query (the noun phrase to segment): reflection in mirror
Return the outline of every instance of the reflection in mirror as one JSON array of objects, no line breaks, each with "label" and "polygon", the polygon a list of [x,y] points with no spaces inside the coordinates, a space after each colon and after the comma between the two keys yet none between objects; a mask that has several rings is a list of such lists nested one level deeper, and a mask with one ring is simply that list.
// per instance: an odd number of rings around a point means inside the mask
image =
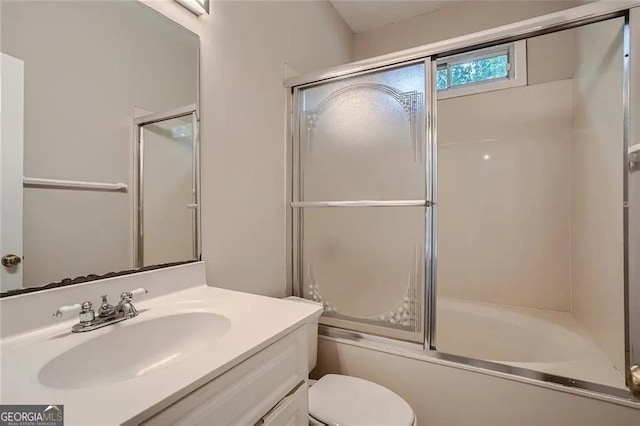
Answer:
[{"label": "reflection in mirror", "polygon": [[177,118],[171,118],[139,126],[140,138],[142,142],[140,152],[143,171],[139,197],[140,213],[140,222],[143,226],[144,231],[138,239],[138,266],[146,266],[170,262],[179,259],[188,259],[197,257],[197,251],[194,228],[196,224],[194,196],[195,192],[194,155],[196,148],[194,142],[194,124],[195,104],[192,112]]},{"label": "reflection in mirror", "polygon": [[[199,41],[196,35],[137,1],[114,2],[3,2],[1,19],[2,85],[2,208],[0,240],[1,253],[10,265],[2,267],[0,288],[3,292],[41,286],[71,278],[134,269],[141,266],[197,259],[197,133],[194,129],[198,88],[198,61]],[[141,167],[137,140],[140,117],[167,113],[186,106],[193,106],[183,117],[143,127],[148,142]],[[147,197],[141,210],[150,229],[138,221],[138,188],[143,184]],[[148,251],[143,263],[138,258],[139,235],[146,235]]]}]

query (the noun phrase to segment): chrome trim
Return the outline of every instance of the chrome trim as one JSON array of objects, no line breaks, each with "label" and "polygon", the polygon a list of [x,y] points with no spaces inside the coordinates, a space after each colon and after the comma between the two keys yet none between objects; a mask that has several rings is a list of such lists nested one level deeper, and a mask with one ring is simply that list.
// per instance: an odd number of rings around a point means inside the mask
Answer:
[{"label": "chrome trim", "polygon": [[[452,66],[471,61],[475,61],[507,54],[508,58],[508,63],[513,63],[513,43],[507,43],[486,48],[469,51],[460,54],[448,56],[440,56],[437,60],[438,67]],[[506,79],[513,78],[513,74],[514,68],[512,67],[508,71]]]},{"label": "chrome trim", "polygon": [[431,355],[435,358],[454,362],[460,364],[471,366],[520,377],[527,378],[544,382],[549,382],[568,387],[581,389],[617,398],[631,401],[628,391],[624,389],[581,380],[564,377],[525,368],[512,366],[505,364],[466,357],[434,351]]},{"label": "chrome trim", "polygon": [[385,348],[395,350],[399,348],[408,349],[406,350],[422,352],[424,348],[422,344],[409,341],[402,340],[364,333],[352,330],[331,326],[324,325],[320,324],[318,330],[319,335],[332,338],[341,339],[353,342],[360,342],[378,348]]},{"label": "chrome trim", "polygon": [[429,207],[433,204],[428,200],[357,200],[353,201],[317,201],[313,202],[309,201],[305,202],[299,201],[291,202],[291,207],[294,208],[322,207],[395,207],[418,206],[424,206]]},{"label": "chrome trim", "polygon": [[140,313],[131,301],[134,295],[148,294],[148,290],[144,288],[138,288],[131,291],[121,293],[121,297],[119,303],[115,306],[108,304],[106,295],[102,295],[102,302],[98,316],[96,316],[92,303],[88,301],[78,304],[63,306],[53,313],[53,317],[62,318],[66,312],[71,312],[80,309],[79,318],[79,322],[72,326],[71,333],[78,333],[91,331],[129,319],[137,316]]},{"label": "chrome trim", "polygon": [[621,16],[619,12],[640,5],[640,0],[632,0],[624,2],[616,2],[600,1],[558,12],[451,39],[347,64],[322,71],[301,76],[292,77],[285,80],[285,87],[295,87],[319,82],[375,69],[382,67],[419,59],[423,60],[431,56],[453,55],[480,48],[492,46],[574,27],[584,25],[617,16]]},{"label": "chrome trim", "polygon": [[192,138],[193,147],[192,182],[192,200],[193,202],[186,207],[193,209],[192,223],[193,251],[193,258],[199,260],[200,246],[199,230],[200,206],[200,199],[198,195],[199,167],[199,122],[196,110],[192,111]]},{"label": "chrome trim", "polygon": [[623,217],[623,274],[624,302],[625,368],[625,377],[627,386],[631,386],[631,381],[630,368],[632,363],[629,316],[630,305],[629,290],[629,217],[628,213],[629,189],[628,165],[629,157],[628,149],[630,136],[629,101],[630,97],[630,34],[629,11],[625,15],[625,20],[623,30],[623,82],[622,86],[623,122],[623,156],[622,160],[623,174],[623,205],[621,206]]},{"label": "chrome trim", "polygon": [[[637,162],[633,162],[635,154],[631,152],[631,147],[638,143],[640,124],[634,124],[631,120],[640,118],[640,107],[637,103],[640,97],[630,95],[637,92],[640,81],[640,76],[638,72],[640,48],[640,9],[631,9],[626,16],[624,35],[625,39],[624,86],[624,151],[623,156],[624,196],[623,202],[624,234],[625,326],[625,344],[626,354],[625,361],[626,379],[632,393],[636,398],[640,397],[638,390],[637,366],[640,362],[640,266],[638,258],[640,254],[640,177],[636,175],[639,169]],[[632,39],[633,30],[635,34]]]},{"label": "chrome trim", "polygon": [[[300,110],[300,90],[296,87],[292,92],[292,113],[290,116],[292,120],[292,138],[291,142],[292,168],[291,203],[300,201],[301,195],[301,164],[300,157],[301,153],[300,146],[299,118]],[[290,210],[292,219],[292,284],[293,294],[298,297],[303,297],[303,285],[301,265],[302,265],[302,248],[301,244],[302,224],[302,210]]]},{"label": "chrome trim", "polygon": [[293,86],[291,87],[302,89],[316,86],[320,84],[347,79],[372,73],[373,72],[382,72],[387,70],[391,70],[396,68],[423,63],[425,59],[423,56],[419,58],[400,62],[393,62],[383,66],[373,68],[346,74],[323,80],[310,82],[310,83]]},{"label": "chrome trim", "polygon": [[524,378],[538,381],[542,384],[550,383],[572,389],[577,389],[599,394],[621,402],[630,402],[639,410],[640,404],[631,399],[628,390],[565,377],[505,364],[424,349],[422,345],[337,328],[320,325],[319,330],[319,337],[345,344],[355,344],[364,348],[388,353],[393,356],[408,356],[421,361],[432,362],[439,360],[451,363],[451,367],[456,368],[463,366],[477,368],[479,373],[494,375],[501,373],[513,377],[504,377],[508,379]]},{"label": "chrome trim", "polygon": [[137,178],[135,183],[136,193],[136,199],[137,203],[135,207],[137,220],[136,225],[137,232],[136,235],[136,251],[137,255],[135,265],[135,267],[141,268],[143,266],[144,252],[144,193],[143,195],[144,187],[144,133],[142,125],[137,125],[137,158],[138,162],[137,167]]},{"label": "chrome trim", "polygon": [[146,125],[181,117],[189,115],[196,111],[197,111],[197,105],[195,103],[175,108],[171,110],[158,113],[149,114],[138,118],[134,119],[134,124],[140,126]]},{"label": "chrome trim", "polygon": [[425,307],[424,311],[425,319],[425,349],[436,349],[436,325],[437,321],[436,308],[437,301],[436,296],[437,288],[436,269],[437,265],[436,260],[437,242],[436,238],[437,226],[437,103],[438,99],[436,83],[437,64],[436,60],[429,58],[425,63],[425,68],[431,71],[426,73],[426,91],[428,95],[427,140],[426,159],[425,163],[426,169],[426,198],[432,200],[431,208],[426,210],[425,219],[425,245],[424,249],[425,263]]},{"label": "chrome trim", "polygon": [[197,240],[197,253],[196,260],[202,261],[202,203],[201,188],[202,180],[201,157],[201,145],[200,141],[201,119],[200,111],[201,103],[201,66],[202,62],[201,57],[201,50],[200,39],[198,35],[198,43],[197,66],[196,70],[197,76],[197,83],[195,113],[197,120],[197,136],[196,140],[197,148],[197,160],[195,166],[197,170],[196,189],[196,202],[198,206],[196,212],[196,218],[197,232],[196,236]]},{"label": "chrome trim", "polygon": [[178,108],[162,113],[154,113],[134,120],[137,130],[136,134],[137,156],[137,169],[135,187],[135,201],[136,221],[134,226],[136,230],[135,253],[135,267],[140,268],[144,266],[144,130],[144,126],[183,117],[191,116],[193,143],[193,184],[192,189],[195,207],[195,216],[192,226],[194,244],[193,251],[193,259],[199,260],[201,256],[201,246],[200,227],[201,223],[200,206],[200,167],[199,120],[195,103],[187,106]]},{"label": "chrome trim", "polygon": [[285,89],[285,148],[285,200],[284,204],[285,218],[285,251],[286,255],[285,259],[286,265],[285,264],[286,275],[285,280],[286,289],[285,294],[294,294],[293,283],[293,220],[292,216],[294,212],[290,207],[293,195],[293,154],[292,150],[293,128],[293,98],[292,89]]}]

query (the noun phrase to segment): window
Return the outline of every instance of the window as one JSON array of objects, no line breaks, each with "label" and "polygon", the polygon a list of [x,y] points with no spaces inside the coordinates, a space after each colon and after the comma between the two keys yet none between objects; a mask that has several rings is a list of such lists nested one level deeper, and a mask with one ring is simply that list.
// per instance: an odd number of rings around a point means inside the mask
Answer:
[{"label": "window", "polygon": [[526,41],[519,41],[513,43],[442,58],[438,59],[437,64],[436,84],[439,99],[467,95],[506,88],[526,85]]}]

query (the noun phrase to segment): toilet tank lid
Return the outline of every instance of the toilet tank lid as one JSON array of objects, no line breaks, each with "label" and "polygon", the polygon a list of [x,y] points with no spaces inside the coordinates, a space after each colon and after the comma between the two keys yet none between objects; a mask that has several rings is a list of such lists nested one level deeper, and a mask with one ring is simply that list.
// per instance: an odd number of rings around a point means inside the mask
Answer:
[{"label": "toilet tank lid", "polygon": [[309,412],[312,417],[326,424],[343,426],[358,425],[379,425],[410,426],[414,424],[414,413],[408,403],[395,393],[384,387],[366,380],[348,376],[328,374],[324,376],[309,389]]}]

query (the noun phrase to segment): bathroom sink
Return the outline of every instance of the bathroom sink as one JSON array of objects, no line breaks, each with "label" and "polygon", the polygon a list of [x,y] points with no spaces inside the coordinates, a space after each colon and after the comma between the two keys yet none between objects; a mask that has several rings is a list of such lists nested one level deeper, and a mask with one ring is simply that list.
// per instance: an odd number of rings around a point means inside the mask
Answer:
[{"label": "bathroom sink", "polygon": [[105,328],[106,332],[69,349],[56,357],[43,366],[38,375],[39,383],[51,388],[68,389],[92,387],[121,381],[148,374],[207,350],[213,350],[224,335],[229,331],[231,324],[230,320],[224,316],[208,312],[186,312],[144,320],[142,315],[134,320],[128,320]]}]

